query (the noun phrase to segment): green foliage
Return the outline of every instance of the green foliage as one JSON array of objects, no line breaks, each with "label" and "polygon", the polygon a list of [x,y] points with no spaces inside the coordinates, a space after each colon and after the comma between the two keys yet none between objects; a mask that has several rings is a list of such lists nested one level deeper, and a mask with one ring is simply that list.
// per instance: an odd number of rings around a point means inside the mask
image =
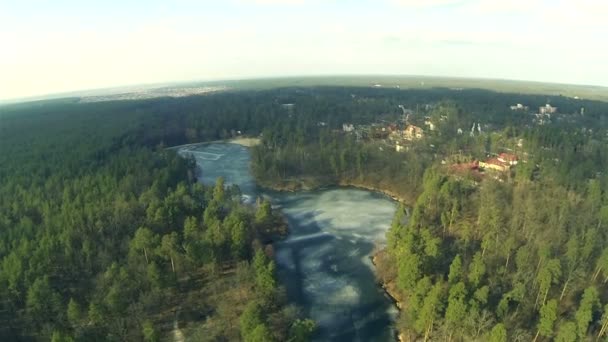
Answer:
[{"label": "green foliage", "polygon": [[271,223],[272,218],[272,214],[271,205],[269,201],[265,199],[261,200],[258,200],[257,205],[257,209],[255,215],[255,223],[263,229],[269,224]]},{"label": "green foliage", "polygon": [[489,334],[488,339],[489,342],[506,342],[507,340],[507,332],[504,324],[502,323],[497,323],[492,329]]},{"label": "green foliage", "polygon": [[268,259],[268,258],[262,250],[257,250],[254,257],[253,264],[255,275],[255,282],[257,290],[260,294],[262,298],[269,299],[274,293],[277,287],[275,275],[275,265],[274,261]]},{"label": "green foliage", "polygon": [[467,313],[466,296],[467,296],[465,283],[459,282],[451,287],[449,291],[448,302],[445,314],[445,319],[451,331],[455,332],[457,336],[462,334],[464,320]]},{"label": "green foliage", "polygon": [[312,334],[315,331],[316,325],[314,321],[310,319],[297,319],[290,328],[289,335],[289,342],[305,342],[309,341]]},{"label": "green foliage", "polygon": [[449,269],[448,280],[449,284],[454,284],[458,282],[462,279],[462,263],[460,255],[456,255],[451,264]]},{"label": "green foliage", "polygon": [[100,305],[94,302],[91,302],[89,306],[88,315],[89,320],[92,324],[97,325],[99,325],[103,323],[104,318],[104,314]]},{"label": "green foliage", "polygon": [[[394,222],[388,235],[388,252],[396,263],[385,272],[396,274],[395,281],[399,294],[408,304],[408,309],[403,311],[400,326],[420,338],[429,333],[420,325],[420,312],[429,289],[447,280],[448,300],[435,323],[449,339],[457,336],[465,340],[475,340],[490,334],[494,322],[499,322],[516,339],[533,338],[536,332],[543,338],[556,338],[562,321],[573,319],[578,340],[591,334],[604,336],[608,326],[597,312],[602,296],[594,300],[590,289],[578,304],[578,296],[590,286],[603,291],[608,267],[605,244],[608,240],[603,211],[607,197],[606,178],[598,174],[590,175],[590,181],[580,174],[566,178],[558,176],[561,162],[538,161],[539,165],[531,177],[511,178],[512,174],[498,182],[487,178],[476,183],[440,168],[426,169],[422,190],[413,207],[407,225]],[[553,133],[569,141],[562,143],[552,142],[561,152],[555,154],[538,150],[539,155],[552,154],[556,158],[570,158],[562,148],[578,149],[584,138],[567,138],[556,130],[536,129],[524,138],[534,140],[538,149],[549,141],[540,142],[537,138],[548,139]],[[603,161],[596,158],[588,167],[598,170]],[[422,292],[416,285],[419,279],[424,279],[426,289]],[[463,322],[457,321],[463,311],[467,319]],[[462,281],[465,285],[465,296],[460,290]],[[512,172],[519,172],[519,164]]]},{"label": "green foliage", "polygon": [[[263,200],[254,211],[237,203],[237,189],[226,189],[220,178],[213,188],[194,183],[194,160],[181,158],[163,146],[231,137],[239,130],[253,136],[263,132],[262,144],[252,149],[252,172],[261,184],[289,188],[344,183],[389,190],[413,205],[408,220],[400,208],[387,238],[397,284],[408,304],[404,314],[412,331],[430,337],[435,326],[446,326],[447,316],[463,340],[479,340],[499,328],[513,333],[512,338],[533,335],[538,310],[547,322],[556,297],[557,341],[601,335],[605,325],[598,311],[608,276],[606,223],[608,219],[606,126],[606,103],[555,96],[492,93],[476,89],[414,89],[410,90],[326,87],[233,92],[175,99],[81,103],[73,99],[3,106],[0,130],[0,323],[0,340],[33,339],[142,340],[145,334],[139,322],[155,322],[177,298],[177,291],[203,278],[212,283],[221,279],[223,266],[252,262],[253,276],[240,275],[243,282],[261,293],[254,300],[264,303],[258,324],[247,330],[254,338],[277,338],[276,315],[281,306],[273,301],[277,288],[273,262],[253,254],[252,243],[276,233],[278,220],[269,203]],[[417,110],[408,120],[422,127],[425,115],[438,124],[437,131],[409,144],[407,153],[396,153],[393,144],[372,139],[369,134],[337,133],[343,123],[368,124],[382,120],[395,121],[403,115],[398,105]],[[482,158],[510,149],[521,156],[521,162],[499,183],[488,177],[480,183],[469,175],[455,175],[438,164],[440,159]],[[530,114],[509,111],[508,104],[519,102],[535,108],[549,101],[561,111],[551,125],[532,126]],[[456,128],[469,128],[472,122],[480,122],[485,132],[475,136],[457,135]],[[296,103],[289,114],[279,103]],[[457,322],[457,315],[465,310],[466,321]],[[221,330],[210,338],[226,337]],[[585,116],[576,114],[585,106]],[[516,147],[521,137],[524,148]]]},{"label": "green foliage", "polygon": [[474,286],[472,287],[477,287],[480,283],[482,279],[486,272],[486,267],[481,252],[477,252],[474,256],[472,261],[469,266],[468,278],[469,282]]},{"label": "green foliage", "polygon": [[82,314],[83,316],[82,310],[79,304],[72,298],[71,298],[68,304],[67,311],[67,318],[69,323],[74,327],[80,325],[83,318]]},{"label": "green foliage", "polygon": [[256,326],[251,333],[244,338],[244,341],[249,342],[269,342],[273,341],[272,337],[268,328],[265,324],[264,325],[263,323]]},{"label": "green foliage", "polygon": [[[74,338],[78,340],[153,340],[149,327],[165,326],[168,314],[176,305],[189,306],[200,304],[204,311],[217,312],[213,298],[202,298],[199,303],[179,303],[187,299],[177,296],[222,281],[222,273],[207,274],[208,269],[226,269],[237,263],[251,261],[253,242],[279,230],[275,213],[271,213],[262,233],[254,223],[255,211],[235,200],[240,197],[238,187],[225,188],[222,178],[212,187],[193,183],[195,171],[194,159],[183,158],[164,146],[182,143],[189,139],[216,139],[231,129],[253,132],[262,130],[263,124],[256,119],[278,117],[281,112],[270,105],[252,121],[253,113],[236,113],[224,107],[236,98],[221,96],[210,102],[205,98],[191,98],[176,102],[171,99],[80,104],[69,100],[30,105],[3,107],[0,129],[0,295],[0,340],[42,340]],[[269,260],[259,278],[260,288],[266,293],[268,329],[282,331],[276,336],[284,336],[291,323],[283,314],[284,300],[268,295],[277,289],[273,263]],[[254,286],[254,279],[246,279],[241,285],[244,293]],[[231,336],[231,331],[221,331],[217,337]],[[258,300],[257,295],[242,300]]]},{"label": "green foliage", "polygon": [[240,318],[241,335],[244,341],[258,342],[269,341],[270,339],[270,334],[263,320],[263,310],[261,305],[256,302],[251,302],[246,307]]},{"label": "green foliage", "polygon": [[48,277],[37,278],[27,292],[26,303],[26,309],[30,318],[35,321],[41,323],[47,320],[56,319],[62,317],[61,306],[61,299],[59,294],[53,289],[51,287]]},{"label": "green foliage", "polygon": [[436,283],[431,289],[425,297],[423,301],[414,325],[414,327],[419,334],[429,335],[432,329],[433,324],[439,317],[439,315],[443,308],[443,285],[440,283]]},{"label": "green foliage", "polygon": [[73,342],[74,340],[72,337],[67,334],[58,331],[54,331],[51,337],[51,342]]},{"label": "green foliage", "polygon": [[557,342],[572,342],[577,341],[577,327],[576,323],[569,321],[560,324],[555,340]]},{"label": "green foliage", "polygon": [[219,203],[220,203],[224,202],[225,198],[225,183],[223,177],[219,177],[216,182],[213,192],[213,200]]},{"label": "green foliage", "polygon": [[398,276],[397,280],[400,288],[406,291],[412,289],[417,282],[420,277],[420,259],[418,255],[414,253],[408,253],[401,255],[399,261]]},{"label": "green foliage", "polygon": [[587,335],[587,331],[590,323],[592,319],[595,308],[599,305],[599,295],[595,287],[588,287],[584,292],[578,309],[575,314],[575,318],[577,329],[577,334],[580,339],[584,339]]},{"label": "green foliage", "polygon": [[142,333],[144,341],[149,342],[158,342],[160,339],[159,334],[154,325],[151,321],[147,320],[142,323]]},{"label": "green foliage", "polygon": [[548,301],[541,307],[540,312],[540,319],[538,325],[538,331],[541,336],[550,337],[552,336],[554,328],[554,323],[557,318],[557,309],[558,305],[557,300],[553,299]]}]

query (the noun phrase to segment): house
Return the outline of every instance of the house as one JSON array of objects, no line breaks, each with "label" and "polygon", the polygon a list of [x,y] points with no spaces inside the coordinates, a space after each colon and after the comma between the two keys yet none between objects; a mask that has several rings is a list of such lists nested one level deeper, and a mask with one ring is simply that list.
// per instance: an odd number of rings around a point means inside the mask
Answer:
[{"label": "house", "polygon": [[486,169],[502,172],[509,170],[513,166],[517,165],[518,161],[518,157],[515,155],[507,153],[501,153],[497,157],[489,159],[484,162],[479,162],[479,167]]},{"label": "house", "polygon": [[543,125],[549,123],[551,123],[551,114],[549,113],[537,113],[533,115],[535,115],[535,119],[533,119],[533,122],[535,122],[539,125]]},{"label": "house", "polygon": [[473,180],[478,182],[482,180],[485,175],[479,170],[480,162],[474,159],[473,161],[461,163],[455,163],[448,166],[448,170],[454,175],[458,177],[466,176],[468,177],[472,177]]},{"label": "house", "polygon": [[539,107],[539,113],[542,114],[552,114],[557,112],[557,107],[553,107],[549,104],[544,105],[546,106]]},{"label": "house", "polygon": [[483,161],[479,162],[479,167],[480,167],[487,170],[492,170],[502,172],[509,170],[510,166],[508,163],[500,161],[498,158],[492,158],[485,161],[486,162]]},{"label": "house", "polygon": [[475,160],[471,162],[460,163],[456,163],[449,166],[449,168],[453,171],[458,172],[474,170],[478,170],[480,163],[476,160]]},{"label": "house", "polygon": [[409,140],[422,139],[424,134],[424,132],[422,128],[413,125],[409,125],[404,129],[403,134],[404,139]]},{"label": "house", "polygon": [[346,132],[353,132],[354,130],[354,125],[352,124],[344,123],[342,126],[343,131]]},{"label": "house", "polygon": [[370,134],[371,132],[371,137],[374,139],[386,139],[388,136],[389,138],[389,131],[385,128],[387,127],[371,127]]},{"label": "house", "polygon": [[397,152],[402,152],[406,151],[406,147],[401,144],[402,143],[397,142],[395,146],[396,153]]},{"label": "house", "polygon": [[502,162],[507,164],[511,166],[517,165],[518,161],[518,157],[515,155],[507,153],[500,153],[497,159]]},{"label": "house", "polygon": [[429,130],[434,131],[436,126],[435,125],[431,120],[431,118],[427,116],[426,118],[425,116],[425,123],[424,121],[425,126],[429,127]]},{"label": "house", "polygon": [[510,106],[510,109],[513,111],[527,111],[529,107],[519,103],[518,104]]},{"label": "house", "polygon": [[397,125],[395,124],[390,124],[385,128],[391,133],[396,132],[398,129]]}]

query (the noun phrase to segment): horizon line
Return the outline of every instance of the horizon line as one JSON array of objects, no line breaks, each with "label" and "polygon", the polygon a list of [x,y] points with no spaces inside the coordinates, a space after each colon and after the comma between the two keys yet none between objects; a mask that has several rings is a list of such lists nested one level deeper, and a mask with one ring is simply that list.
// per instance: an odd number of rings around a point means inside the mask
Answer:
[{"label": "horizon line", "polygon": [[512,82],[539,84],[558,86],[597,88],[608,92],[608,86],[595,84],[570,83],[504,78],[481,77],[451,76],[412,74],[363,73],[359,74],[351,73],[340,73],[336,74],[318,74],[304,75],[298,74],[274,76],[256,76],[236,78],[221,78],[177,80],[141,83],[122,84],[104,87],[79,89],[8,98],[0,98],[0,105],[13,104],[58,99],[63,99],[75,97],[82,98],[82,97],[103,96],[103,95],[87,95],[86,93],[109,91],[116,90],[117,92],[104,95],[112,95],[120,94],[119,90],[128,90],[128,88],[136,88],[157,89],[169,86],[183,85],[190,83],[206,83],[229,82],[264,80],[311,79],[320,78],[374,78],[372,77],[409,78],[448,79],[452,80],[489,81]]}]

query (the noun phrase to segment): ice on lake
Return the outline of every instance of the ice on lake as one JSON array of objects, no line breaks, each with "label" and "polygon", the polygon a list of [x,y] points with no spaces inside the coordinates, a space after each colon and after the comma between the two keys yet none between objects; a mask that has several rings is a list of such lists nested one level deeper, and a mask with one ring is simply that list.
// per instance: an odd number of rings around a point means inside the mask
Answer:
[{"label": "ice on lake", "polygon": [[236,184],[252,202],[256,196],[265,196],[271,199],[273,206],[281,209],[289,221],[290,236],[275,245],[279,276],[286,287],[289,300],[303,307],[308,315],[316,321],[319,328],[316,338],[320,341],[387,341],[394,340],[393,322],[397,311],[375,280],[370,258],[374,248],[384,245],[386,232],[396,209],[396,203],[387,197],[365,190],[346,188],[291,193],[259,192],[249,170],[250,156],[247,149],[238,145],[221,143],[192,146],[178,150],[181,155],[192,154],[201,172],[199,180],[212,185],[218,176],[223,176],[227,184]]}]

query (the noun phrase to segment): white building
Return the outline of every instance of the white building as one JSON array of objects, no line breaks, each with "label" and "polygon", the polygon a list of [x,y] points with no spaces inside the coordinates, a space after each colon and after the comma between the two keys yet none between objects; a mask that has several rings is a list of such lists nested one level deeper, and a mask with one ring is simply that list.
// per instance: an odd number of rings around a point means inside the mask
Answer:
[{"label": "white building", "polygon": [[556,113],[557,109],[557,107],[553,107],[549,104],[544,105],[546,106],[540,107],[539,108],[539,113],[542,114],[551,114]]},{"label": "white building", "polygon": [[430,117],[426,117],[425,120],[424,124],[428,127],[430,131],[434,131],[436,127],[434,123],[431,121]]},{"label": "white building", "polygon": [[344,123],[342,126],[343,131],[346,132],[353,132],[354,130],[354,126],[355,125],[351,124]]},{"label": "white building", "polygon": [[524,105],[520,103],[518,103],[515,105],[510,106],[510,109],[513,111],[524,111],[528,110],[529,107]]}]

